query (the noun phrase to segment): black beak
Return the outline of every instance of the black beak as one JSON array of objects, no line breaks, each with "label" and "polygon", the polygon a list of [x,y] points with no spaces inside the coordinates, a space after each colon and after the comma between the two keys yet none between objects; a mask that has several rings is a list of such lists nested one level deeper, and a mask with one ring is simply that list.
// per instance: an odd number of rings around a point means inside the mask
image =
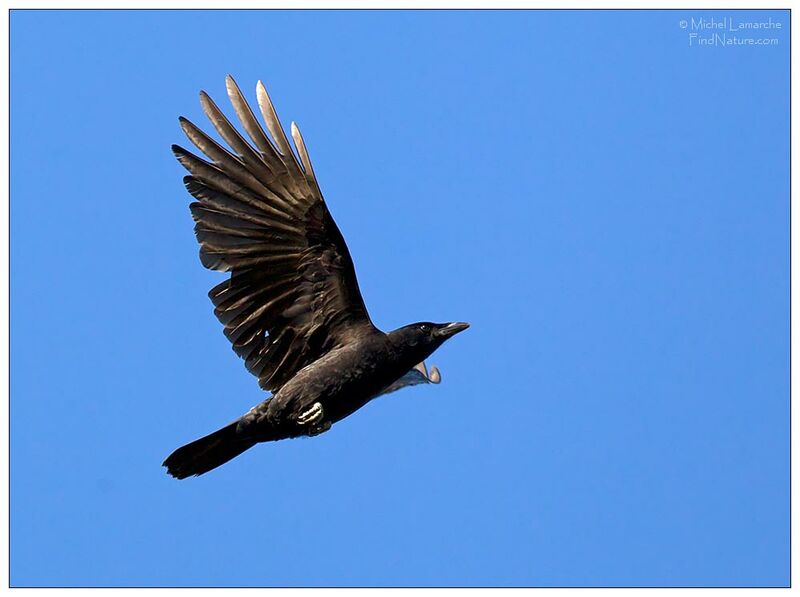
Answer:
[{"label": "black beak", "polygon": [[447,339],[462,331],[463,331],[470,327],[469,323],[459,322],[453,322],[445,325],[436,330],[436,335],[445,339]]}]

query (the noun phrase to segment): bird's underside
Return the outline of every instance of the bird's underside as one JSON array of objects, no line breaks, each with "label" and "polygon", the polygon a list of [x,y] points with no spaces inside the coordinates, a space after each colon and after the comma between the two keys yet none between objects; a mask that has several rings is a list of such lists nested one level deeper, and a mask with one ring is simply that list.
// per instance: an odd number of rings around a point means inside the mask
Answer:
[{"label": "bird's underside", "polygon": [[226,79],[227,93],[248,141],[204,92],[200,94],[201,106],[228,149],[183,117],[179,120],[184,133],[206,158],[199,157],[179,146],[173,146],[173,152],[188,172],[183,183],[196,201],[190,204],[203,266],[230,274],[209,292],[216,313],[233,348],[262,387],[274,395],[229,426],[176,450],[164,463],[171,475],[182,478],[211,470],[259,442],[320,433],[376,396],[419,383],[439,383],[440,375],[434,367],[429,375],[421,360],[431,351],[396,350],[397,341],[373,326],[361,296],[349,251],[323,199],[300,131],[293,122],[290,130],[298,153],[294,154],[262,82],[256,88],[259,109],[267,128],[265,132],[231,76]]}]

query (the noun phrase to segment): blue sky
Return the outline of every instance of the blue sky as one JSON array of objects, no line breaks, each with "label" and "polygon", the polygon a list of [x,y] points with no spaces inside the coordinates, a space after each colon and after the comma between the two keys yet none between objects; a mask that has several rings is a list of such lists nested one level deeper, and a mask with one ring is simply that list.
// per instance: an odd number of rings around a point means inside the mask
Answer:
[{"label": "blue sky", "polygon": [[[788,583],[789,235],[789,20],[787,12],[336,12],[13,12],[11,25],[11,583],[20,586],[61,585],[784,585]],[[386,331],[416,320],[471,321],[472,326],[428,360],[442,369],[442,385],[411,388],[373,402],[320,437],[259,446],[205,477],[178,483],[159,466],[172,449],[232,421],[265,397],[227,343],[205,293],[223,277],[200,267],[181,169],[169,152],[170,143],[185,143],[176,118],[183,114],[208,130],[196,96],[204,88],[229,112],[223,76],[231,72],[252,102],[257,79],[264,79],[284,123],[300,123],[326,199],[351,249],[364,298],[375,323]],[[690,46],[694,17],[750,22],[771,18],[783,28],[747,35],[777,39],[773,46]]]}]

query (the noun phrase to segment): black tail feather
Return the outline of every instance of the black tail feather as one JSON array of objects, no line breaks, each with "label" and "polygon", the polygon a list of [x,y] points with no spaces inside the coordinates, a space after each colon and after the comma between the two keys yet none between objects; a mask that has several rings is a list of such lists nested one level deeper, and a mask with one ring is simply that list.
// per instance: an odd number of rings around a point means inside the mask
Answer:
[{"label": "black tail feather", "polygon": [[163,463],[169,474],[178,479],[182,479],[203,474],[227,462],[255,445],[257,442],[251,439],[242,438],[236,431],[238,420],[231,424],[208,435],[192,442],[174,451]]}]

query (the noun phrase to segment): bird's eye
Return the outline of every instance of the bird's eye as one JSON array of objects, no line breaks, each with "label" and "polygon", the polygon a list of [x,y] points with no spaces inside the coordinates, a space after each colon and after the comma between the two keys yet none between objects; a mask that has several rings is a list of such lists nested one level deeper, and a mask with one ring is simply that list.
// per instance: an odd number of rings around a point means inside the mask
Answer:
[{"label": "bird's eye", "polygon": [[430,326],[426,324],[423,324],[419,326],[419,329],[423,332],[429,332],[430,330]]}]

